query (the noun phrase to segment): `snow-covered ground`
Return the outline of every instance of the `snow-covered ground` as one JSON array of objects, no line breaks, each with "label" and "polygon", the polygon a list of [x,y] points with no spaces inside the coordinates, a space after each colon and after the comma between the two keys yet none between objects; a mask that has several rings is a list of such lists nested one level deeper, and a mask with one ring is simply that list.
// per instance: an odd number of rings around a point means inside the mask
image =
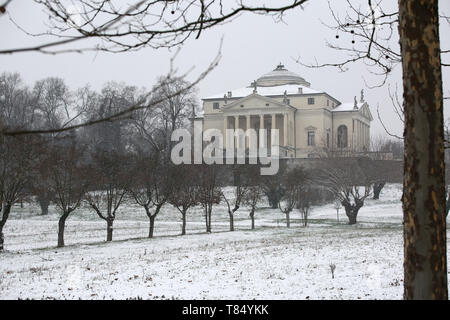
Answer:
[{"label": "snow-covered ground", "polygon": [[[122,208],[114,225],[114,241],[106,244],[106,224],[87,208],[79,209],[67,222],[65,242],[67,246],[62,249],[56,248],[58,215],[54,207],[48,216],[38,216],[39,208],[26,203],[24,208],[16,207],[4,230],[6,251],[0,254],[0,299],[32,298],[37,299],[112,299],[138,298],[149,299],[388,299],[402,299],[402,238],[401,185],[387,185],[382,192],[380,201],[367,200],[358,217],[359,223],[354,226],[347,225],[347,219],[341,208],[339,225],[333,205],[316,207],[312,210],[309,227],[301,227],[299,214],[293,213],[290,230],[285,227],[284,216],[278,211],[264,207],[256,212],[256,230],[251,231],[247,208],[240,208],[235,219],[236,232],[228,232],[228,218],[224,205],[214,206],[212,226],[213,234],[206,234],[201,208],[195,208],[188,215],[187,236],[180,236],[180,219],[178,211],[167,205],[158,217],[155,226],[155,238],[147,240],[148,222],[144,210],[130,203]],[[335,266],[333,279],[330,264]]]}]

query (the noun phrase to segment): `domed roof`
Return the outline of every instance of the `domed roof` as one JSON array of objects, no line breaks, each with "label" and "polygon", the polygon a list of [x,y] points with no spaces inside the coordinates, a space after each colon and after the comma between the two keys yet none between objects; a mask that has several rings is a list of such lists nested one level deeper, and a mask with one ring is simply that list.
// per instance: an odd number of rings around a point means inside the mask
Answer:
[{"label": "domed roof", "polygon": [[280,63],[274,70],[261,76],[261,77],[257,79],[257,85],[262,87],[275,86],[290,84],[296,84],[308,87],[310,87],[310,83],[308,82],[297,74],[286,69],[285,66]]}]

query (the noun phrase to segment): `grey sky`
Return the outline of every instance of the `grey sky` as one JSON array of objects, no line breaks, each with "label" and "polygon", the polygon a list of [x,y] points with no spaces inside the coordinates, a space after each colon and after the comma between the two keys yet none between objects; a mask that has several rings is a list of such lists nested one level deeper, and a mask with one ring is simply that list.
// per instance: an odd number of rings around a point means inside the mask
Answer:
[{"label": "grey sky", "polygon": [[[221,38],[223,38],[222,58],[218,67],[211,72],[199,85],[199,97],[206,96],[231,89],[246,86],[261,75],[274,69],[280,61],[290,70],[299,74],[311,83],[312,88],[322,90],[327,92],[342,102],[352,102],[355,95],[359,100],[360,90],[364,87],[365,95],[375,119],[372,123],[372,136],[385,133],[377,119],[376,107],[379,103],[383,119],[388,127],[394,132],[401,135],[403,126],[392,110],[387,84],[380,88],[370,89],[365,87],[363,77],[373,85],[382,79],[371,76],[364,65],[353,64],[348,72],[342,73],[333,68],[319,69],[309,69],[301,66],[294,61],[300,55],[305,62],[313,62],[315,58],[320,62],[334,62],[337,58],[337,52],[326,47],[325,40],[334,41],[335,34],[319,21],[330,21],[331,17],[326,0],[311,0],[303,10],[297,9],[288,13],[284,19],[284,23],[275,23],[271,17],[246,14],[225,25],[203,32],[199,40],[189,39],[175,61],[176,66],[182,73],[195,66],[188,78],[192,80],[207,67],[217,54]],[[136,52],[120,54],[100,53],[66,54],[53,56],[36,53],[24,53],[5,56],[1,56],[0,71],[19,71],[28,85],[32,85],[34,81],[49,76],[56,76],[64,78],[69,86],[74,89],[89,83],[96,89],[100,89],[104,83],[111,80],[120,81],[139,86],[151,87],[157,77],[168,72],[170,58],[176,50],[169,51],[165,49],[156,50],[148,48]],[[28,30],[39,31],[45,30],[43,23],[47,18],[32,1],[15,0],[8,9],[17,22]],[[25,35],[14,27],[6,17],[0,18],[1,49],[28,45],[37,41]],[[401,67],[399,64],[393,71],[388,83],[401,87]],[[442,36],[450,31],[448,24],[444,26],[446,33],[441,32],[441,41],[442,49],[450,49],[450,38]],[[443,72],[445,96],[450,96],[448,67]],[[345,12],[346,2],[340,0],[331,2],[341,13]],[[441,1],[441,12],[450,14],[450,1]],[[446,118],[450,117],[450,112],[447,99],[445,114]],[[361,7],[366,8],[365,2],[361,0]],[[395,4],[396,0],[387,2]]]}]

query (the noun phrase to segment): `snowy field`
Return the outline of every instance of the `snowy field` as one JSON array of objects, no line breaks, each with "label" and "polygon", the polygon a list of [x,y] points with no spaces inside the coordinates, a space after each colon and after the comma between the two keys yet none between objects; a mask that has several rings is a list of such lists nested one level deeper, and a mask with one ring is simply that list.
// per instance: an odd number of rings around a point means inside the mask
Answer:
[{"label": "snowy field", "polygon": [[[235,217],[235,232],[228,232],[228,217],[223,204],[213,208],[212,234],[204,233],[205,226],[200,207],[188,213],[187,236],[180,236],[181,221],[178,211],[167,205],[156,219],[154,239],[147,239],[148,219],[141,208],[132,204],[126,204],[118,214],[114,227],[114,241],[106,244],[106,223],[86,208],[81,208],[67,221],[65,241],[67,246],[62,249],[56,249],[58,213],[52,207],[48,216],[38,216],[39,208],[26,203],[24,208],[16,207],[5,227],[5,252],[0,254],[0,299],[32,298],[39,299],[236,299],[402,299],[402,262],[403,258],[402,237],[401,185],[387,185],[382,192],[380,200],[368,200],[359,213],[357,226],[349,226],[343,210],[337,223],[336,210],[330,205],[312,208],[309,227],[301,227],[299,214],[293,213],[290,230],[285,227],[284,216],[278,211],[266,207],[256,211],[256,230],[251,231],[247,208],[240,208]],[[334,279],[329,265],[335,265]]]}]

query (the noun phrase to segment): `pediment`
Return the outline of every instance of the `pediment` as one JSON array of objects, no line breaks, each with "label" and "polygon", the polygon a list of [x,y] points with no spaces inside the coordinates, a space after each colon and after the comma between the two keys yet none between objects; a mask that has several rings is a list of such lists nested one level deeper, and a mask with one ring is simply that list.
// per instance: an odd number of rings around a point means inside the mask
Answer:
[{"label": "pediment", "polygon": [[374,120],[373,119],[373,118],[368,105],[367,103],[363,103],[365,104],[361,107],[359,112],[366,118],[370,121]]},{"label": "pediment", "polygon": [[228,111],[232,111],[250,109],[257,109],[264,108],[271,109],[269,108],[274,107],[281,108],[279,107],[288,108],[294,108],[286,104],[281,103],[274,99],[263,96],[253,93],[253,94],[233,102],[224,106],[222,109],[224,112]]}]

